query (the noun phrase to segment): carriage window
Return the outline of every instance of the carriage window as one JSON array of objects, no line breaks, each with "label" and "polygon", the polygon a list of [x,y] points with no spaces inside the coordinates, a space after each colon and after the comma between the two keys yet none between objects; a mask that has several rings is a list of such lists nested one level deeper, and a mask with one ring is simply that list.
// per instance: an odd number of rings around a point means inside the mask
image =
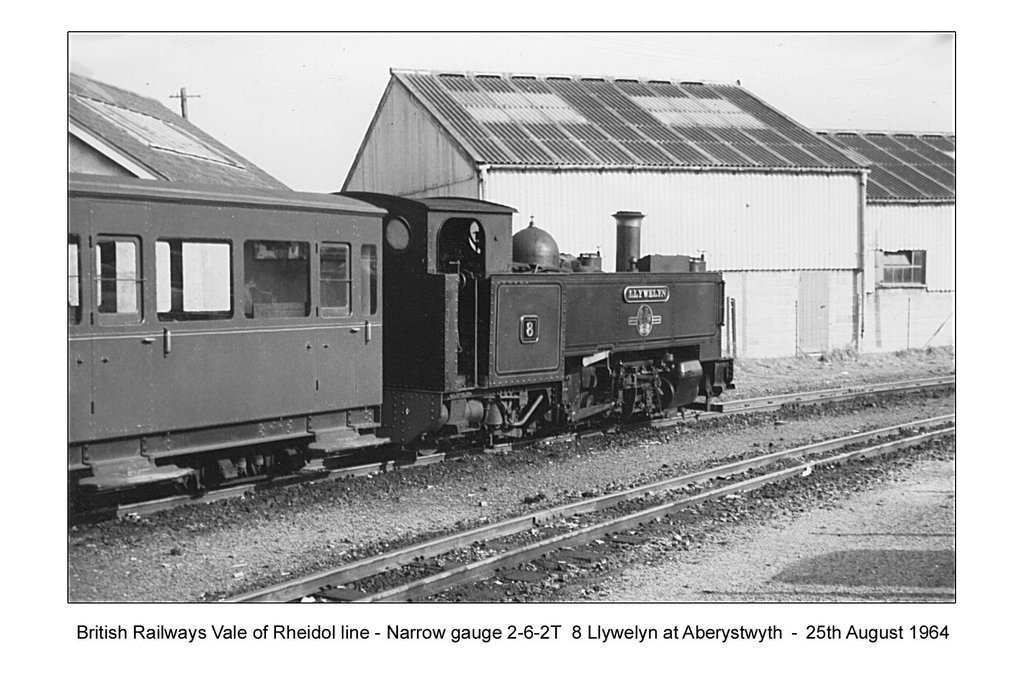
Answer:
[{"label": "carriage window", "polygon": [[79,259],[79,240],[77,236],[69,235],[68,240],[68,324],[78,324],[81,320],[81,305]]},{"label": "carriage window", "polygon": [[351,279],[350,258],[349,254],[350,248],[348,244],[332,243],[323,243],[320,247],[320,293],[321,315],[325,317],[334,317],[350,315]]},{"label": "carriage window", "polygon": [[250,318],[303,317],[309,315],[310,299],[309,244],[305,242],[264,240],[247,240],[244,245],[244,284],[243,295],[245,307],[245,316]]},{"label": "carriage window", "polygon": [[377,283],[378,276],[377,263],[377,247],[373,245],[363,245],[361,249],[361,262],[362,310],[364,315],[372,315],[377,313],[377,298],[378,294]]},{"label": "carriage window", "polygon": [[137,238],[113,238],[101,237],[97,239],[95,264],[96,268],[97,308],[100,315],[118,315],[120,320],[141,320],[140,302],[142,285],[140,260],[138,255],[139,245]]},{"label": "carriage window", "polygon": [[230,244],[225,242],[207,242],[175,239],[156,241],[156,252],[157,312],[160,320],[194,320],[228,318],[232,315],[231,287],[231,267]]}]

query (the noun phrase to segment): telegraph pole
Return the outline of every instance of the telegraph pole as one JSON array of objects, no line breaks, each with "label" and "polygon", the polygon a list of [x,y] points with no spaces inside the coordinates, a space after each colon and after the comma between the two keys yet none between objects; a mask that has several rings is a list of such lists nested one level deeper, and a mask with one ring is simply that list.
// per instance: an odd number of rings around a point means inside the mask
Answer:
[{"label": "telegraph pole", "polygon": [[186,120],[188,119],[187,100],[189,98],[201,98],[201,95],[188,95],[185,87],[181,87],[179,94],[170,95],[169,98],[180,98],[181,116]]}]

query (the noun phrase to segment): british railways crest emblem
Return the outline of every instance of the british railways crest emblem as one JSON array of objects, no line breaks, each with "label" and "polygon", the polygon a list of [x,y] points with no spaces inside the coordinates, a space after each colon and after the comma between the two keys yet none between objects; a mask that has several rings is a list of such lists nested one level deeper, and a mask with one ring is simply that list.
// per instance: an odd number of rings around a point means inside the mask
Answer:
[{"label": "british railways crest emblem", "polygon": [[650,305],[645,304],[640,306],[635,317],[630,317],[627,323],[631,326],[636,326],[638,332],[641,337],[646,337],[651,333],[653,326],[661,323],[662,319],[661,315],[655,315]]}]

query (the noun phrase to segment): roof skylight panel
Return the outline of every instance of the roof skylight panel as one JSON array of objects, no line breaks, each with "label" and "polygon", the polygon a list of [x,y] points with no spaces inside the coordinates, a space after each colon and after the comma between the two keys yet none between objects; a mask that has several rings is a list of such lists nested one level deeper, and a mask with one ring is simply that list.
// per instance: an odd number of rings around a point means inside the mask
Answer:
[{"label": "roof skylight panel", "polygon": [[189,156],[238,168],[243,168],[238,162],[214,149],[188,132],[165,121],[151,116],[103,102],[82,97],[76,97],[81,103],[137,140],[151,148]]}]

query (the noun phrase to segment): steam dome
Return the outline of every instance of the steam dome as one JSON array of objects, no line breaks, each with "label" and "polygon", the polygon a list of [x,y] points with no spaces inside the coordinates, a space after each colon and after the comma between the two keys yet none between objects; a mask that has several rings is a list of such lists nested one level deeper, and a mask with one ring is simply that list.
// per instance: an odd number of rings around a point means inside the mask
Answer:
[{"label": "steam dome", "polygon": [[548,233],[542,229],[535,226],[531,220],[531,224],[513,235],[513,262],[543,268],[559,269],[560,265],[559,249],[555,239]]}]

